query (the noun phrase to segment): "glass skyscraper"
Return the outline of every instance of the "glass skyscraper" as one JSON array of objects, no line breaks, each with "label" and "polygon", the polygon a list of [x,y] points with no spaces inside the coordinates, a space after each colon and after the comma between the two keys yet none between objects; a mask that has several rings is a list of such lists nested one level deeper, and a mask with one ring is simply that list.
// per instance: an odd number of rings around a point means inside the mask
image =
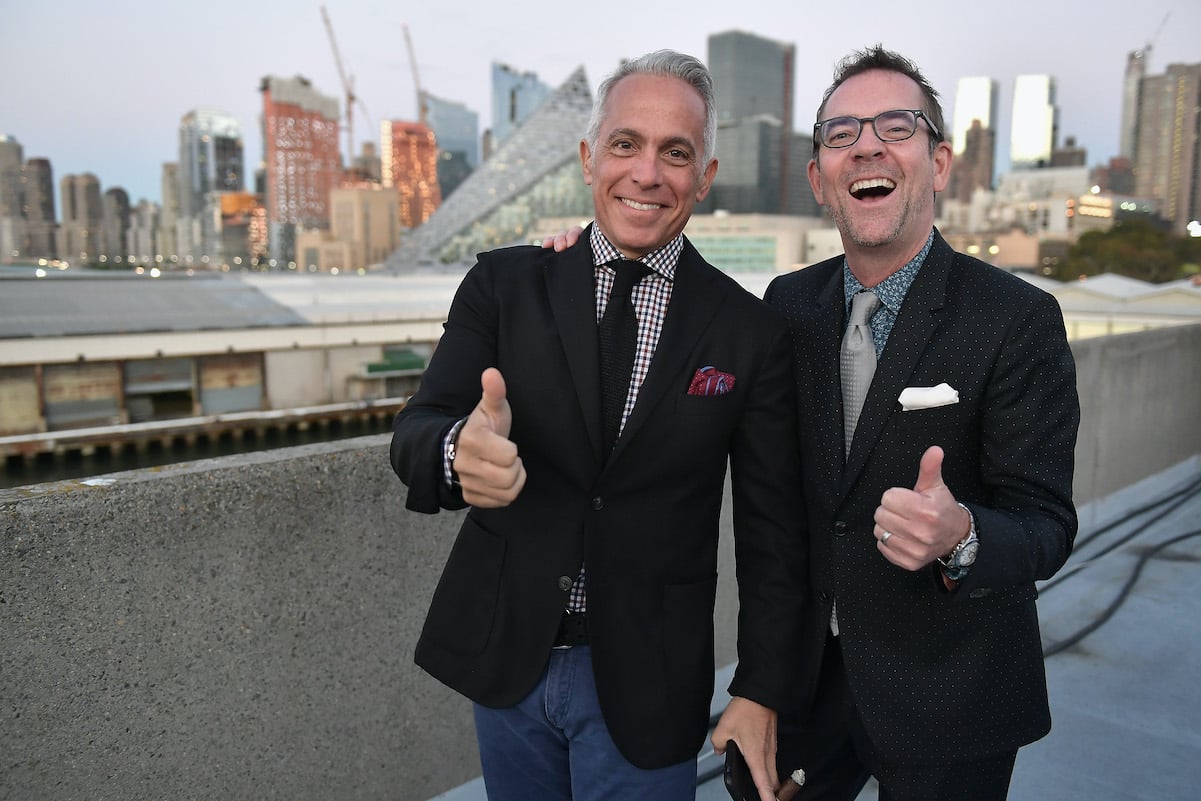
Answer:
[{"label": "glass skyscraper", "polygon": [[515,129],[535,111],[552,92],[551,87],[540,81],[534,72],[520,73],[510,66],[497,62],[492,62],[492,126],[493,146],[498,147],[509,138]]},{"label": "glass skyscraper", "polygon": [[438,181],[442,197],[446,197],[479,165],[479,131],[478,114],[459,102],[443,99],[426,93],[427,123],[433,130],[436,138],[438,151]]},{"label": "glass skyscraper", "polygon": [[966,141],[966,133],[972,126],[972,120],[979,120],[982,128],[995,131],[998,105],[998,81],[988,77],[965,77],[958,81],[950,134],[955,156],[963,154]]},{"label": "glass skyscraper", "polygon": [[211,215],[206,213],[210,193],[240,191],[243,185],[244,165],[242,132],[239,122],[229,114],[213,109],[195,109],[181,117],[179,157],[177,177],[179,185],[176,245],[181,256],[192,255],[198,260],[211,250],[215,226]]},{"label": "glass skyscraper", "polygon": [[1048,75],[1020,75],[1015,79],[1010,142],[1010,169],[1029,169],[1049,166],[1058,139],[1058,109],[1056,105],[1056,87],[1054,79]]},{"label": "glass skyscraper", "polygon": [[[721,166],[714,182],[712,194],[700,208],[705,211],[719,210],[734,213],[801,214],[818,213],[804,175],[808,157],[794,158],[800,148],[793,140],[795,45],[736,30],[712,34],[708,40],[708,64],[715,86],[718,126],[716,154]],[[811,140],[799,144],[811,146]]]}]

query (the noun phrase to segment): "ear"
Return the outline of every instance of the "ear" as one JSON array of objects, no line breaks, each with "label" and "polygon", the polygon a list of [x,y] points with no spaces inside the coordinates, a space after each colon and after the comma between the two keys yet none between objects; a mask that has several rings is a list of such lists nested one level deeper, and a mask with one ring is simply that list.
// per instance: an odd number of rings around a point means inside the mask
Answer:
[{"label": "ear", "polygon": [[591,151],[586,140],[581,140],[579,144],[579,152],[585,184],[590,186],[592,182],[591,157]]},{"label": "ear", "polygon": [[807,171],[808,178],[815,198],[819,205],[826,205],[823,200],[820,168],[816,159],[811,159],[808,164]]},{"label": "ear", "polygon": [[711,189],[712,183],[717,172],[718,162],[716,159],[711,159],[700,179],[695,197],[696,202],[702,202]]},{"label": "ear", "polygon": [[949,182],[949,178],[953,157],[953,151],[951,146],[946,140],[938,143],[932,156],[934,171],[934,189],[936,193],[944,191]]}]

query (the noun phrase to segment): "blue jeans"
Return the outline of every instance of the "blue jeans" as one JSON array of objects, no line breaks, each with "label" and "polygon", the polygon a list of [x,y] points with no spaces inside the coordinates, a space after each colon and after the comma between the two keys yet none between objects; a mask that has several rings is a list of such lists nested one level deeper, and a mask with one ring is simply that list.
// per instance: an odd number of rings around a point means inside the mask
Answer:
[{"label": "blue jeans", "polygon": [[475,723],[488,801],[695,801],[696,767],[695,759],[657,770],[643,770],[626,761],[613,742],[603,719],[596,693],[589,646],[552,649],[546,670],[533,691],[515,706],[497,710],[475,704]]}]

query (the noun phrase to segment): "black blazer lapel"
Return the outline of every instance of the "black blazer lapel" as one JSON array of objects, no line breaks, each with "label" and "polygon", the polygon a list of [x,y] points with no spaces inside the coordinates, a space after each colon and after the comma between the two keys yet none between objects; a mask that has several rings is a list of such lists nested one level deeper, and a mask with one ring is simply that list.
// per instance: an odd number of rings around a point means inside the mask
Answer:
[{"label": "black blazer lapel", "polygon": [[[841,259],[823,286],[817,298],[808,346],[814,348],[815,357],[811,362],[814,372],[811,376],[799,376],[800,385],[809,387],[809,401],[800,405],[800,414],[815,416],[815,425],[811,426],[819,453],[828,455],[821,463],[843,466],[845,452],[840,359],[841,343],[846,316]],[[833,493],[836,481],[829,487]]]},{"label": "black blazer lapel", "polygon": [[848,493],[870,456],[889,416],[899,410],[898,396],[906,386],[941,319],[940,313],[945,303],[948,276],[954,261],[954,252],[937,234],[934,245],[928,254],[907,294],[883,354],[860,416],[844,474],[843,491]]},{"label": "black blazer lapel", "polygon": [[576,245],[560,254],[548,249],[542,253],[544,274],[549,301],[569,369],[578,404],[583,416],[596,459],[603,462],[600,419],[598,338],[596,321],[595,274],[589,232],[585,230]]}]

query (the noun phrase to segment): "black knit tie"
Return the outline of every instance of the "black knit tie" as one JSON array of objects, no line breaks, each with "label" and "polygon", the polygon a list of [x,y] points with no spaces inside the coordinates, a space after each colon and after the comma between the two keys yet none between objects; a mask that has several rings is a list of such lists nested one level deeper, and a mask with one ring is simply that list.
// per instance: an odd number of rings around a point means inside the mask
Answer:
[{"label": "black knit tie", "polygon": [[604,315],[598,325],[603,435],[606,454],[613,447],[621,427],[622,414],[628,395],[637,341],[637,322],[631,299],[632,288],[651,271],[643,262],[621,259],[610,264],[617,272]]}]

